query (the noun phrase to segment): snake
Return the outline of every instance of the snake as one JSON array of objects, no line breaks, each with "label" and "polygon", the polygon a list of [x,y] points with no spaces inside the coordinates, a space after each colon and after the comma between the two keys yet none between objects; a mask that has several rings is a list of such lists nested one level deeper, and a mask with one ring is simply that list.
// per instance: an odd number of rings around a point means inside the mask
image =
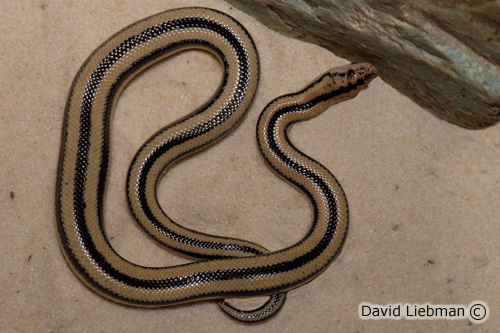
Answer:
[{"label": "snake", "polygon": [[[355,64],[333,69],[321,75],[299,92],[279,97],[267,105],[259,117],[257,128],[257,140],[260,151],[269,167],[304,194],[311,204],[313,214],[310,229],[302,239],[292,246],[272,252],[260,245],[246,240],[213,235],[187,228],[170,218],[158,203],[156,190],[163,175],[173,164],[225,137],[240,123],[253,101],[259,81],[259,61],[255,44],[246,29],[229,15],[213,9],[194,7],[169,10],[140,20],[120,30],[94,50],[76,74],[69,92],[64,112],[55,199],[58,240],[65,260],[79,279],[91,289],[108,299],[125,305],[141,307],[159,307],[206,300],[218,300],[221,309],[233,319],[246,323],[260,322],[274,316],[283,306],[288,291],[309,282],[325,270],[339,253],[346,237],[348,221],[348,207],[346,197],[337,179],[323,166],[294,147],[288,136],[288,130],[294,123],[314,117],[336,103],[353,97],[378,75],[375,67],[367,63]],[[126,184],[127,200],[131,213],[138,225],[150,238],[166,248],[193,258],[192,262],[176,266],[148,267],[131,262],[116,252],[105,233],[103,214],[110,155],[112,116],[120,94],[131,80],[153,64],[180,52],[193,49],[208,51],[218,59],[223,71],[220,85],[210,100],[188,115],[164,127],[154,134],[139,148],[130,165]],[[269,295],[268,301],[256,309],[243,310],[231,305],[228,299]]]}]

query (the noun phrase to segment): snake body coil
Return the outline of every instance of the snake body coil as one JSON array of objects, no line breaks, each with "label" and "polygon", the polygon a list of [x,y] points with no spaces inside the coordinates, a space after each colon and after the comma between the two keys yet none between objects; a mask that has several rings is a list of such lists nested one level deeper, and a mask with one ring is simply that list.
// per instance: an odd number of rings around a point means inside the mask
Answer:
[{"label": "snake body coil", "polygon": [[[348,219],[347,202],[339,184],[329,171],[293,147],[287,137],[287,130],[290,124],[313,117],[334,103],[355,96],[377,73],[370,64],[353,65],[326,73],[299,93],[281,97],[270,103],[260,117],[257,136],[261,151],[268,164],[280,175],[298,187],[311,201],[314,212],[310,231],[300,242],[286,249],[271,253],[261,246],[247,241],[204,234],[184,227],[171,220],[158,204],[155,189],[164,170],[181,158],[213,143],[228,133],[242,119],[254,96],[258,81],[258,56],[252,40],[244,28],[232,18],[217,11],[201,8],[184,8],[158,14],[135,23],[114,35],[93,52],[81,68],[72,84],[65,111],[56,195],[56,207],[59,241],[66,259],[76,275],[90,287],[106,297],[118,302],[136,306],[155,307],[206,299],[219,299],[260,295],[272,295],[267,303],[253,311],[241,311],[222,301],[221,308],[234,319],[246,322],[260,321],[274,315],[282,306],[285,298],[283,292],[307,282],[322,272],[339,252],[345,237]],[[128,200],[131,211],[141,228],[156,241],[168,248],[203,260],[179,266],[157,268],[139,266],[124,259],[110,246],[103,229],[103,202],[109,159],[111,115],[123,87],[145,67],[174,53],[192,48],[208,50],[220,60],[224,70],[221,85],[212,100],[188,116],[160,130],[139,149],[130,167],[127,183]]]}]

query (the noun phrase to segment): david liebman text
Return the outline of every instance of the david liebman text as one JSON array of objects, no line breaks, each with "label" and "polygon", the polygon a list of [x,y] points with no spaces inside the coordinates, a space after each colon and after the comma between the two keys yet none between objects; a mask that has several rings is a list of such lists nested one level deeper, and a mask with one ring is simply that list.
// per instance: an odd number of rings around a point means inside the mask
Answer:
[{"label": "david liebman text", "polygon": [[382,305],[366,303],[361,303],[358,309],[359,317],[362,319],[395,319],[395,320],[404,318],[409,320],[416,319],[430,320],[431,319],[462,319],[467,318],[467,307],[463,305],[437,305],[428,303],[424,304],[400,304],[402,303]]}]

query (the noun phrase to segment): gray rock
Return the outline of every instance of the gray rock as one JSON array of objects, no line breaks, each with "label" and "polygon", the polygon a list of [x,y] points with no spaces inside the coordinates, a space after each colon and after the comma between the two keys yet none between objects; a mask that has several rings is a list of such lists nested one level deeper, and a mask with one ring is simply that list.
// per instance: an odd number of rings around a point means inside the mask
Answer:
[{"label": "gray rock", "polygon": [[235,6],[252,15],[270,27],[286,35],[316,43],[353,62],[368,61],[376,66],[384,80],[420,105],[430,110],[439,117],[464,127],[475,128],[489,126],[500,120],[500,0],[424,0],[420,1],[392,0],[358,0],[352,1],[330,0],[295,0],[286,2],[270,0],[255,1],[247,0],[226,0]]}]

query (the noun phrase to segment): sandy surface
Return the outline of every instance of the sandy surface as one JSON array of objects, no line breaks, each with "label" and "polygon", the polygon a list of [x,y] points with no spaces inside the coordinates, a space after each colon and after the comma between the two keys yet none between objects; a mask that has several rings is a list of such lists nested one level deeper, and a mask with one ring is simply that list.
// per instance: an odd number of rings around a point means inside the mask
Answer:
[{"label": "sandy surface", "polygon": [[[200,4],[195,1],[52,1],[3,1],[0,5],[0,187],[0,235],[1,239],[0,302],[0,330],[5,331],[92,331],[127,332],[138,331],[203,332],[207,331],[324,332],[432,331],[491,332],[500,326],[500,242],[500,172],[500,136],[498,126],[479,131],[466,130],[437,119],[378,79],[356,98],[331,108],[319,117],[293,127],[291,136],[295,144],[330,169],[343,185],[349,201],[351,216],[347,243],[337,260],[313,282],[290,292],[285,307],[276,318],[255,327],[241,325],[225,317],[212,301],[159,309],[138,309],[114,304],[86,288],[68,268],[59,249],[55,231],[54,192],[63,110],[71,81],[86,57],[112,33],[143,17],[172,8]],[[311,216],[310,206],[301,194],[275,176],[263,163],[255,142],[255,123],[262,108],[277,96],[298,90],[327,69],[347,63],[322,48],[280,36],[222,1],[210,0],[203,5],[224,11],[239,20],[252,34],[260,53],[262,74],[257,97],[243,124],[223,142],[171,168],[159,186],[159,199],[164,210],[183,225],[210,233],[246,238],[275,251],[294,244],[307,232]],[[161,63],[134,80],[124,91],[114,115],[112,138],[112,160],[105,215],[107,233],[115,249],[128,260],[144,265],[165,266],[187,261],[153,244],[135,225],[127,209],[124,191],[125,173],[135,150],[156,130],[194,109],[210,97],[218,83],[221,70],[216,60],[203,52],[186,52]],[[468,304],[476,299],[486,302],[492,314],[484,324],[473,324],[467,320],[359,320],[358,311],[360,303],[392,304],[397,303]]]}]

